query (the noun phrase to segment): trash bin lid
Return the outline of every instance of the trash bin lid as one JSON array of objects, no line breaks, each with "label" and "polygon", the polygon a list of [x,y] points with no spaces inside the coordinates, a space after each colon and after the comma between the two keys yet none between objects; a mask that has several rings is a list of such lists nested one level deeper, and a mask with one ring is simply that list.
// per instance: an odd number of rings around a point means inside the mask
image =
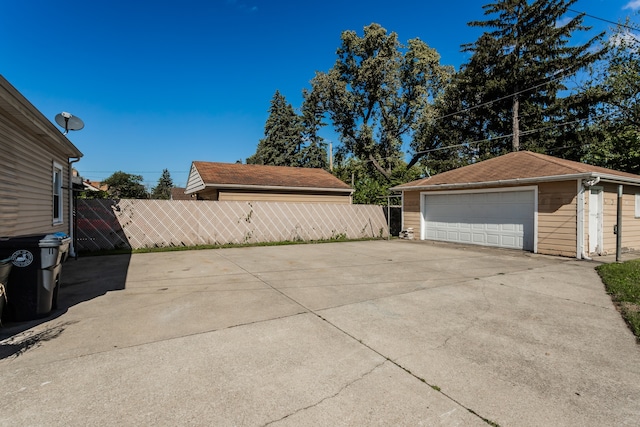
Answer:
[{"label": "trash bin lid", "polygon": [[39,247],[46,247],[59,246],[71,238],[63,232],[59,232],[57,233],[49,234],[42,237],[39,242]]}]

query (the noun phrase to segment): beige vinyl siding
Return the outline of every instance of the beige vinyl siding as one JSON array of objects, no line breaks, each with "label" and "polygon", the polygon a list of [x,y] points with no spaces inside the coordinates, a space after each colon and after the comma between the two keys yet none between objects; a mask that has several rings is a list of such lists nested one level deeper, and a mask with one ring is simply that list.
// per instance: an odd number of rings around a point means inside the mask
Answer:
[{"label": "beige vinyl siding", "polygon": [[[46,146],[38,135],[32,133],[25,127],[15,125],[5,114],[0,114],[0,150],[2,154],[0,178],[0,236],[8,237],[29,234],[54,232],[59,231],[68,232],[69,209],[68,188],[68,158],[60,152],[60,146]],[[53,226],[53,191],[52,182],[54,161],[62,165],[63,179],[63,223]]]},{"label": "beige vinyl siding", "polygon": [[[640,218],[635,218],[635,194],[640,192],[640,188],[628,185],[623,185],[622,210],[622,240],[621,245],[624,250],[636,249],[640,249]],[[617,221],[617,184],[604,184],[603,199],[603,255],[616,253],[616,235],[612,232]]]},{"label": "beige vinyl siding", "polygon": [[420,235],[420,191],[405,191],[403,197],[403,229],[413,228],[415,238],[418,239]]},{"label": "beige vinyl siding", "polygon": [[201,177],[196,168],[192,165],[187,183],[187,187],[185,189],[185,193],[189,194],[204,189],[205,185]]},{"label": "beige vinyl siding", "polygon": [[278,202],[301,203],[314,203],[337,204],[351,204],[351,199],[349,195],[323,194],[282,193],[270,192],[243,192],[219,190],[218,197],[218,201],[255,201]]},{"label": "beige vinyl siding", "polygon": [[2,150],[0,157],[0,236],[14,236],[19,214],[18,181],[18,177],[16,161],[16,152],[8,143],[8,134],[11,134],[4,120],[4,117],[0,116],[0,150]]},{"label": "beige vinyl siding", "polygon": [[577,238],[577,184],[575,180],[558,182],[542,183],[538,184],[538,253],[551,255],[576,256]]}]

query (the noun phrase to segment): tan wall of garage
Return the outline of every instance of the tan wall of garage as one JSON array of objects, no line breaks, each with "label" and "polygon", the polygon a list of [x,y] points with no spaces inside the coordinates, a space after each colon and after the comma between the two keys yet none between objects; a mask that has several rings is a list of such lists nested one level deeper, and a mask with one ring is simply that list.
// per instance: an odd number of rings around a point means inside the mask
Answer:
[{"label": "tan wall of garage", "polygon": [[[636,250],[640,249],[640,218],[635,218],[635,197],[636,193],[640,193],[640,187],[626,185],[623,186],[622,209],[622,245],[623,250]],[[617,184],[598,184],[604,187],[603,194],[603,255],[616,253],[616,235],[612,232],[617,221]]]},{"label": "tan wall of garage", "polygon": [[538,253],[544,254],[576,257],[577,243],[577,180],[557,182],[542,183],[538,184]]},{"label": "tan wall of garage", "polygon": [[404,193],[403,202],[403,229],[413,228],[415,238],[420,239],[420,214],[421,216],[420,207],[420,192],[416,191],[410,192],[408,191]]}]

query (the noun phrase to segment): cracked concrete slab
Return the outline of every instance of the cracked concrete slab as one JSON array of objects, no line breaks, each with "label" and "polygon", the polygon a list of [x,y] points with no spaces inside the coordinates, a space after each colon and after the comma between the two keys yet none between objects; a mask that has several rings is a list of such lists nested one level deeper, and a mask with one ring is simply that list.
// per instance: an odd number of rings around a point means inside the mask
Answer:
[{"label": "cracked concrete slab", "polygon": [[64,267],[59,309],[46,319],[7,325],[0,330],[0,425],[231,425],[250,426],[279,425],[501,425],[634,425],[640,415],[640,348],[606,295],[591,263],[504,250],[401,241],[373,241],[126,255],[69,260]]}]

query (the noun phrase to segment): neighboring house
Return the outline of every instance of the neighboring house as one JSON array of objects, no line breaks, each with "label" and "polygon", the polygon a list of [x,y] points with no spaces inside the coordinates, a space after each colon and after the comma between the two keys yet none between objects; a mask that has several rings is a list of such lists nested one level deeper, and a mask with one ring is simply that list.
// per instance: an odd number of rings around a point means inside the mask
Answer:
[{"label": "neighboring house", "polygon": [[198,200],[233,201],[263,201],[309,203],[350,204],[353,191],[347,184],[323,169],[222,163],[194,161],[192,164],[185,191],[186,195],[195,194]]},{"label": "neighboring house", "polygon": [[52,123],[5,79],[0,75],[0,237],[12,237],[43,233],[63,232],[72,236],[73,228],[71,224],[72,188],[72,163],[78,161],[82,154],[53,123]]},{"label": "neighboring house", "polygon": [[536,253],[586,258],[591,254],[607,254],[616,252],[616,235],[613,229],[617,222],[618,188],[622,186],[621,208],[622,212],[621,231],[622,249],[640,249],[640,176],[525,151],[515,152],[398,186],[392,189],[403,193],[403,229],[413,228],[415,237],[424,240],[434,240],[521,249]]},{"label": "neighboring house", "polygon": [[87,191],[107,191],[109,187],[105,184],[101,184],[101,182],[99,181],[92,181],[88,179],[85,179],[82,183],[82,190]]},{"label": "neighboring house", "polygon": [[195,198],[194,198],[190,195],[185,194],[185,188],[181,187],[173,187],[172,189],[171,187],[171,192],[170,199],[173,200],[195,200]]}]

